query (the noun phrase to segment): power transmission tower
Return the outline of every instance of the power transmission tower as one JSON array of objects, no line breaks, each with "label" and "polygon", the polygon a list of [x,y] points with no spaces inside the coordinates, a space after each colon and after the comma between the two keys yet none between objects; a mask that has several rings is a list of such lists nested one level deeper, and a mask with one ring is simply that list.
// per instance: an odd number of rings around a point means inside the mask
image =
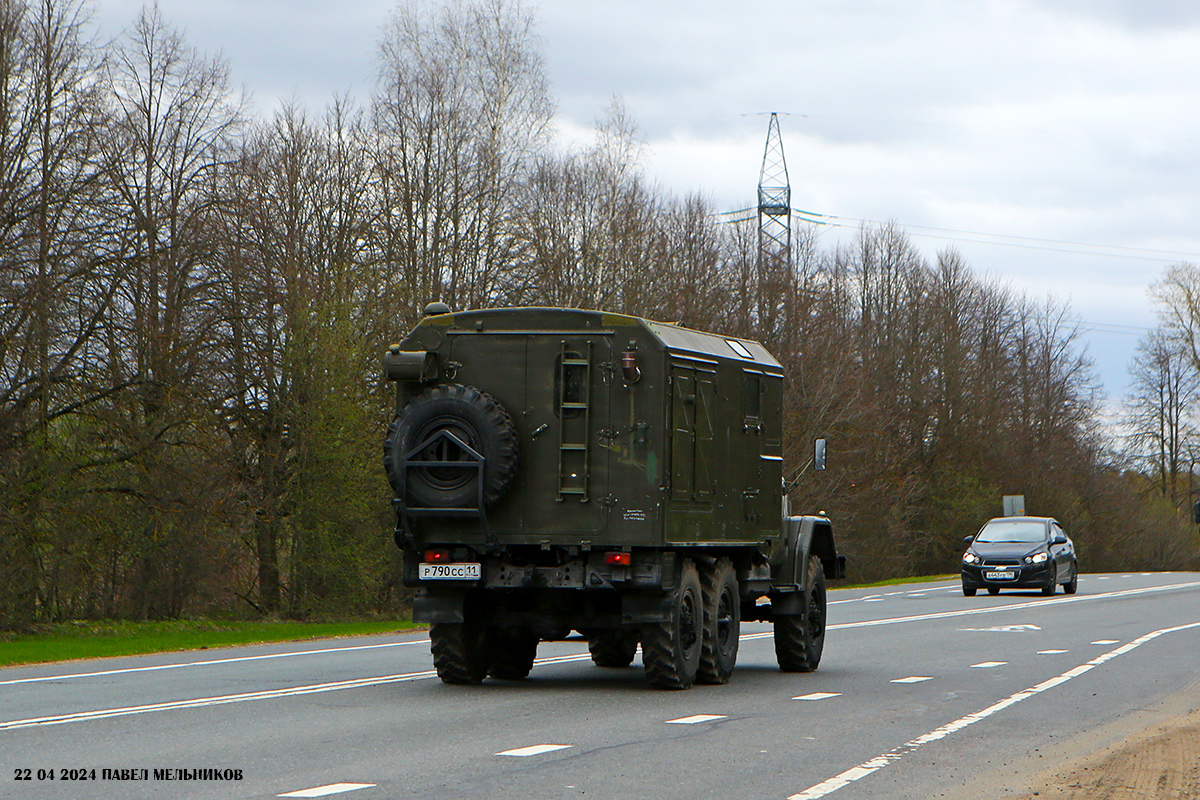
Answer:
[{"label": "power transmission tower", "polygon": [[791,215],[790,186],[779,126],[777,113],[771,112],[758,188],[757,218],[758,222],[758,248],[757,267],[759,286],[758,323],[765,334],[775,327],[776,308],[791,272]]}]

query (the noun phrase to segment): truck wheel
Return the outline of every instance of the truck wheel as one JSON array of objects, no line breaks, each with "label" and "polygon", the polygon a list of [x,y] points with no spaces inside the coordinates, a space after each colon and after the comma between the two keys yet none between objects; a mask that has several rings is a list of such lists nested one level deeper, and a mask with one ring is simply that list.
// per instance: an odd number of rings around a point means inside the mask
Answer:
[{"label": "truck wheel", "polygon": [[480,683],[488,673],[489,664],[488,647],[486,632],[477,625],[460,623],[433,623],[430,629],[431,648],[438,677],[445,683],[471,685]]},{"label": "truck wheel", "polygon": [[701,573],[705,618],[703,642],[699,668],[696,681],[703,684],[726,684],[730,678],[736,662],[740,633],[740,598],[736,572],[729,558],[721,558],[712,566]]},{"label": "truck wheel", "polygon": [[802,616],[781,616],[776,618],[774,624],[774,637],[777,660],[782,671],[789,672],[810,672],[816,670],[822,655],[826,621],[826,592],[823,565],[818,557],[814,556],[809,558],[808,570],[807,613]]},{"label": "truck wheel", "polygon": [[538,638],[531,633],[519,631],[496,631],[490,636],[489,648],[491,660],[490,676],[501,680],[519,680],[527,677],[531,670],[536,656]]},{"label": "truck wheel", "polygon": [[685,559],[682,564],[679,583],[674,592],[670,619],[666,622],[646,625],[642,632],[643,661],[649,683],[656,688],[671,689],[688,689],[695,680],[699,666],[702,646],[704,613],[701,584],[697,570],[691,559]]},{"label": "truck wheel", "polygon": [[[483,497],[485,505],[493,503],[501,497],[516,475],[518,459],[518,437],[511,417],[493,397],[474,388],[454,383],[435,387],[414,398],[390,425],[384,445],[384,465],[390,484],[398,496],[406,493],[409,504],[415,506],[455,508],[474,508],[479,502],[478,472],[469,466],[472,456],[452,439],[439,433],[450,434],[483,456]],[[401,479],[401,467],[405,456],[427,440],[431,444],[415,456],[416,460],[445,463],[441,465],[412,467],[407,470],[407,487]]]},{"label": "truck wheel", "polygon": [[622,668],[630,666],[635,656],[638,644],[638,638],[635,632],[620,630],[601,633],[589,638],[588,643],[589,651],[595,665],[599,667],[612,668]]}]

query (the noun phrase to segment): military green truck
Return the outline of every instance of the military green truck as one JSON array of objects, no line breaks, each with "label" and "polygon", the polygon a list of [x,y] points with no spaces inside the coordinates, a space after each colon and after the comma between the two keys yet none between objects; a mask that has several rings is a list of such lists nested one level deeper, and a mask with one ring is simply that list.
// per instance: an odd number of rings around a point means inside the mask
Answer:
[{"label": "military green truck", "polygon": [[[414,330],[384,354],[384,375],[397,384],[396,413],[384,443],[384,465],[392,489],[405,586],[416,587],[412,618],[428,624],[437,675],[448,684],[477,684],[487,677],[514,680],[529,675],[539,642],[584,637],[596,666],[630,666],[640,643],[647,681],[657,688],[727,683],[736,662],[741,621],[771,621],[780,669],[801,672],[816,670],[822,654],[826,617],[826,579],[844,576],[844,558],[836,553],[831,522],[823,516],[790,516],[783,480],[782,393],[783,369],[761,344],[625,315],[559,308],[510,308],[455,312],[435,302]],[[823,440],[813,458],[823,467]]]}]

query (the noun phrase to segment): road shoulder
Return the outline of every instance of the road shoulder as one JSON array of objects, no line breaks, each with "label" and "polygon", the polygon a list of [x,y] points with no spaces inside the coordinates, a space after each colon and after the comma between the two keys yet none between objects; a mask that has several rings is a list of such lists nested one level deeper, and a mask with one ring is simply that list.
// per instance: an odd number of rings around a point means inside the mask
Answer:
[{"label": "road shoulder", "polygon": [[[982,800],[1081,800],[1135,800],[1200,797],[1200,683],[1199,679],[1182,691],[1110,724],[1059,743],[1055,750],[1063,756],[1048,768],[1043,755],[1033,755],[1024,761],[1005,768],[1005,786],[986,799],[980,797],[977,783],[970,787],[970,796]],[[955,800],[959,795],[947,793],[947,800]]]}]

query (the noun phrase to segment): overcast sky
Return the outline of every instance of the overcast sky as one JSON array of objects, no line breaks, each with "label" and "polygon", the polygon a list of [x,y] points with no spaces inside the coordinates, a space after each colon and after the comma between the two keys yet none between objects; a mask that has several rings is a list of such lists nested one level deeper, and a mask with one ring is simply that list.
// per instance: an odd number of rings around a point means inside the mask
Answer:
[{"label": "overcast sky", "polygon": [[[1126,367],[1141,333],[1156,320],[1145,290],[1172,261],[1200,262],[1200,3],[1193,0],[844,0],[835,3],[804,0],[544,0],[526,5],[536,9],[563,142],[582,141],[611,95],[620,95],[648,141],[647,173],[673,194],[704,193],[722,210],[752,205],[770,110],[779,112],[795,207],[836,217],[821,235],[828,246],[852,236],[859,220],[896,220],[931,260],[942,247],[956,246],[973,268],[1034,296],[1063,298],[1086,325],[1088,350],[1113,401],[1127,391]],[[366,101],[373,87],[378,30],[395,4],[389,0],[159,0],[165,18],[208,54],[222,53],[265,115],[293,94],[314,111],[340,91]],[[96,0],[96,20],[107,37],[132,23],[142,3],[135,0]]]}]

